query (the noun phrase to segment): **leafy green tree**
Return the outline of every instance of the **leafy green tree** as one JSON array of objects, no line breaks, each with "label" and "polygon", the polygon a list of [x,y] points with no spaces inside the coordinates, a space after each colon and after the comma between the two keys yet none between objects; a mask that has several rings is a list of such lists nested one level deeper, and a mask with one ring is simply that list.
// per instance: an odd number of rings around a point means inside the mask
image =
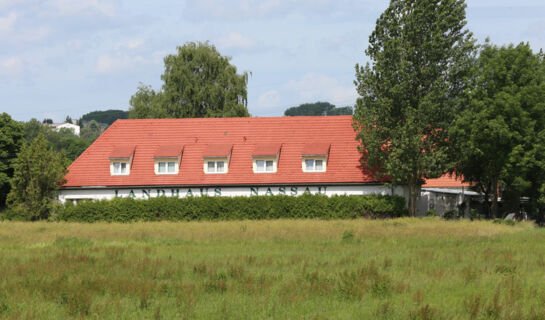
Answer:
[{"label": "leafy green tree", "polygon": [[357,102],[355,114],[355,125],[365,158],[364,166],[381,177],[391,179],[392,183],[409,185],[409,214],[416,215],[416,200],[424,178],[434,178],[444,173],[449,167],[447,129],[463,106],[464,93],[467,83],[466,79],[471,73],[471,66],[474,56],[474,41],[470,32],[466,28],[465,4],[463,0],[391,0],[390,4],[377,21],[376,26],[369,39],[369,46],[366,52],[371,61],[364,66],[356,65],[356,85],[360,97]]},{"label": "leafy green tree", "polygon": [[[68,159],[72,161],[76,159],[100,134],[88,129],[81,131],[82,136],[75,135],[73,131],[67,128],[63,128],[57,132],[51,127],[42,125],[37,119],[32,119],[23,125],[24,129],[24,135],[26,143],[29,144],[35,140],[37,136],[41,134],[45,137],[49,144],[55,151],[64,153]],[[96,126],[101,127],[97,123]]]},{"label": "leafy green tree", "polygon": [[12,189],[8,195],[8,206],[12,209],[24,212],[25,217],[29,220],[47,219],[50,215],[56,199],[59,186],[64,182],[64,176],[67,165],[67,162],[63,155],[52,150],[43,134],[39,134],[37,138],[29,145],[24,144],[14,164],[14,174],[11,181],[12,185]]},{"label": "leafy green tree", "polygon": [[51,129],[48,127],[43,125],[41,122],[34,118],[33,118],[27,122],[26,121],[23,125],[24,129],[24,136],[26,143],[30,144],[39,134],[39,133],[43,133],[47,129]]},{"label": "leafy green tree", "polygon": [[24,141],[23,138],[23,126],[21,123],[14,120],[6,113],[2,113],[0,116],[0,209],[4,208],[6,203],[6,197],[10,190],[10,179],[13,175],[13,162],[16,158],[16,155],[19,151]]},{"label": "leafy green tree", "polygon": [[177,48],[177,55],[169,55],[164,58],[165,70],[161,77],[163,84],[161,91],[156,92],[149,87],[141,85],[135,94],[131,97],[129,114],[131,118],[182,118],[205,117],[242,117],[249,116],[247,108],[247,89],[248,73],[238,74],[236,67],[230,64],[230,58],[221,56],[214,46],[207,43],[198,43],[190,42]]},{"label": "leafy green tree", "polygon": [[336,108],[336,106],[328,102],[317,102],[313,103],[308,103],[302,104],[296,107],[292,107],[285,110],[284,115],[287,116],[316,116],[339,115],[352,115],[353,113],[352,108],[349,106],[341,108]]},{"label": "leafy green tree", "polygon": [[482,48],[476,66],[476,76],[474,85],[470,91],[470,102],[467,109],[461,113],[455,124],[450,130],[451,139],[456,147],[458,158],[456,169],[468,181],[474,182],[485,195],[486,200],[493,198],[489,215],[493,218],[498,215],[498,197],[500,193],[499,187],[504,190],[504,201],[511,210],[516,210],[520,203],[520,197],[526,194],[530,197],[532,215],[536,214],[539,196],[539,190],[545,181],[545,75],[542,54],[535,55],[528,44],[512,45],[500,47],[492,45],[487,42]]},{"label": "leafy green tree", "polygon": [[66,128],[62,128],[57,132],[54,130],[47,130],[45,133],[50,146],[52,146],[54,151],[64,153],[67,159],[71,161],[75,160],[96,138],[90,139],[93,137],[80,137],[74,134],[73,130]]},{"label": "leafy green tree", "polygon": [[96,121],[95,120],[91,120],[86,126],[81,129],[80,133],[80,137],[85,140],[91,143],[98,138],[102,132],[102,128],[100,124]]},{"label": "leafy green tree", "polygon": [[353,115],[353,108],[350,106],[346,106],[344,107],[338,107],[332,110],[327,114],[328,116],[339,115]]},{"label": "leafy green tree", "polygon": [[103,111],[96,111],[90,112],[82,116],[79,121],[81,126],[85,125],[92,120],[95,120],[96,122],[104,124],[108,126],[112,124],[115,120],[120,119],[128,119],[130,113],[127,111],[115,109],[110,109]]},{"label": "leafy green tree", "polygon": [[65,123],[69,123],[72,124],[73,122],[72,118],[69,116],[67,116],[65,120]]}]

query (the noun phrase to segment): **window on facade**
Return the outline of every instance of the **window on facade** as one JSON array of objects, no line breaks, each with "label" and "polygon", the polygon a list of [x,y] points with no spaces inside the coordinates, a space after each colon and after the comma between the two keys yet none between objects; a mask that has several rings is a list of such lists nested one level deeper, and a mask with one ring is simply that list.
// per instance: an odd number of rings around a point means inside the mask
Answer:
[{"label": "window on facade", "polygon": [[206,173],[226,173],[226,161],[224,160],[207,160],[206,163]]},{"label": "window on facade", "polygon": [[325,159],[304,159],[303,171],[306,172],[325,172]]},{"label": "window on facade", "polygon": [[276,172],[276,161],[272,159],[268,160],[269,159],[256,159],[258,160],[254,160],[254,172],[259,173],[272,173]]},{"label": "window on facade", "polygon": [[114,175],[126,175],[129,173],[128,170],[128,164],[129,163],[125,162],[116,161],[112,163],[113,170],[112,171],[113,176]]},{"label": "window on facade", "polygon": [[177,162],[175,161],[157,161],[156,168],[156,173],[159,174],[176,174],[177,172]]},{"label": "window on facade", "polygon": [[110,154],[109,158],[110,162],[110,173],[112,176],[117,175],[130,175],[131,165],[132,161],[135,150],[135,145],[125,145],[123,146],[119,146],[115,147]]}]

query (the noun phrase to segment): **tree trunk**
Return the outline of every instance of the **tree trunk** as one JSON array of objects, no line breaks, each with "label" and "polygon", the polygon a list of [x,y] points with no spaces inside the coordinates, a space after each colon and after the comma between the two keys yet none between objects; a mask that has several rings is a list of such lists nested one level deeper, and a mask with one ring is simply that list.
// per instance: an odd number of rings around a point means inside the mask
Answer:
[{"label": "tree trunk", "polygon": [[492,198],[491,215],[492,220],[498,216],[498,178],[494,177],[491,179],[492,187]]},{"label": "tree trunk", "polygon": [[409,184],[409,202],[408,207],[410,216],[415,217],[417,212],[416,204],[417,198],[419,194],[419,188],[420,186],[417,180],[410,179]]}]

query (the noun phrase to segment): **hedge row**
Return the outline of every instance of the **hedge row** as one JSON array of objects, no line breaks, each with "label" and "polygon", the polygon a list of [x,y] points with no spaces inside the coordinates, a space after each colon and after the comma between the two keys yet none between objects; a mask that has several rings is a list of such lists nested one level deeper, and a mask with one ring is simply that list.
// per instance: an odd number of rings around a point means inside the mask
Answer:
[{"label": "hedge row", "polygon": [[136,200],[129,198],[117,198],[112,200],[84,201],[75,205],[68,203],[57,210],[56,219],[64,221],[92,222],[101,221],[118,222],[151,221],[231,220],[252,219],[305,218],[330,219],[342,219],[362,217],[381,218],[402,216],[405,212],[405,199],[399,196],[366,195],[362,196],[337,196],[329,197],[322,195],[304,195],[299,197],[281,196],[225,197],[200,197],[172,198],[162,197],[145,200]]}]

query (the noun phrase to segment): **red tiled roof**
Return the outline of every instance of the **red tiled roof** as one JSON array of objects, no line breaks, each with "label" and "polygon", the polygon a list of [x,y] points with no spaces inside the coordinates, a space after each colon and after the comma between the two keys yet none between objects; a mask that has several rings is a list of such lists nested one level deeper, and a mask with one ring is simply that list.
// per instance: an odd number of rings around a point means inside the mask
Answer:
[{"label": "red tiled roof", "polygon": [[154,154],[154,158],[161,158],[178,157],[182,154],[183,146],[178,145],[178,146],[174,145],[170,145],[168,146],[160,146]]},{"label": "red tiled roof", "polygon": [[206,150],[203,154],[203,157],[225,157],[230,156],[233,145],[231,144],[211,144],[207,146]]},{"label": "red tiled roof", "polygon": [[469,187],[470,185],[471,184],[462,182],[461,178],[457,179],[454,175],[450,174],[446,174],[436,179],[428,179],[426,180],[424,185],[421,186],[424,188],[437,188],[444,187],[442,188],[455,187]]},{"label": "red tiled roof", "polygon": [[275,143],[271,144],[260,144],[256,145],[252,154],[252,156],[276,156],[278,155],[280,151],[281,145],[280,143]]},{"label": "red tiled roof", "polygon": [[133,154],[135,149],[135,145],[118,145],[113,148],[109,155],[109,158],[130,158]]},{"label": "red tiled roof", "polygon": [[[302,117],[243,118],[154,119],[128,120],[116,120],[69,168],[64,187],[101,186],[117,187],[128,186],[156,186],[241,185],[302,184],[379,183],[380,181],[362,167],[356,134],[352,128],[352,116]],[[175,175],[155,175],[154,170],[154,155],[159,147],[177,145],[184,146],[179,173]],[[254,174],[252,166],[252,157],[257,145],[282,144],[279,156],[277,173],[269,174]],[[320,144],[330,145],[326,172],[307,173],[301,171],[301,155],[306,152],[307,145],[316,145],[308,141],[321,141]],[[122,145],[136,145],[133,157],[130,175],[124,176],[111,176],[109,156],[116,147]],[[212,145],[228,145],[231,152],[228,174],[204,174],[203,169],[203,156],[226,153],[210,151]]]},{"label": "red tiled roof", "polygon": [[305,145],[301,155],[328,155],[329,153],[330,148],[331,144],[329,143],[309,143]]}]

